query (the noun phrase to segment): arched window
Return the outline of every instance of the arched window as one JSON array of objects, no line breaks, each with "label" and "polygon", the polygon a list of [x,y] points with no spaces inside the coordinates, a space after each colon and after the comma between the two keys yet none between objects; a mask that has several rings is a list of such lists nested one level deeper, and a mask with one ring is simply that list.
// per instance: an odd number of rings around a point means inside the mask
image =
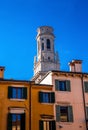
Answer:
[{"label": "arched window", "polygon": [[44,50],[44,43],[42,43],[42,50]]},{"label": "arched window", "polygon": [[47,39],[47,49],[48,49],[52,48],[50,46],[50,41],[51,40]]},{"label": "arched window", "polygon": [[50,57],[48,57],[49,62],[50,61]]}]

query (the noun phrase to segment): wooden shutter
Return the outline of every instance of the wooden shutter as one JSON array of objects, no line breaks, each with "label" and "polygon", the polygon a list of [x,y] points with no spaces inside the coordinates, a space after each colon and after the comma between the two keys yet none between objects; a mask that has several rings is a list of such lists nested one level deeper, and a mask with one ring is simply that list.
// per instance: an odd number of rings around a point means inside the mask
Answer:
[{"label": "wooden shutter", "polygon": [[43,102],[43,92],[39,92],[39,102]]},{"label": "wooden shutter", "polygon": [[85,93],[86,92],[88,92],[88,82],[84,82]]},{"label": "wooden shutter", "polygon": [[22,97],[23,99],[27,99],[27,87],[23,87],[22,89],[23,93],[22,91],[23,94]]},{"label": "wooden shutter", "polygon": [[39,122],[39,130],[44,130],[43,125],[43,121],[41,119]]},{"label": "wooden shutter", "polygon": [[60,120],[60,106],[58,105],[56,105],[56,121],[59,122]]},{"label": "wooden shutter", "polygon": [[70,82],[70,80],[66,80],[66,91],[71,91]]},{"label": "wooden shutter", "polygon": [[55,103],[55,93],[53,91],[51,94],[51,103]]},{"label": "wooden shutter", "polygon": [[86,107],[86,119],[88,119],[88,107]]},{"label": "wooden shutter", "polygon": [[26,123],[25,118],[25,113],[22,113],[21,116],[21,130],[25,130],[25,121]]},{"label": "wooden shutter", "polygon": [[68,120],[69,122],[73,122],[73,113],[72,106],[68,106]]},{"label": "wooden shutter", "polygon": [[55,80],[55,90],[58,91],[59,89],[59,81],[57,80]]},{"label": "wooden shutter", "polygon": [[9,99],[12,98],[12,87],[10,86],[8,86],[8,97]]},{"label": "wooden shutter", "polygon": [[8,113],[7,120],[7,130],[12,130],[12,114]]},{"label": "wooden shutter", "polygon": [[56,130],[56,124],[54,119],[53,121],[49,121],[49,130]]}]

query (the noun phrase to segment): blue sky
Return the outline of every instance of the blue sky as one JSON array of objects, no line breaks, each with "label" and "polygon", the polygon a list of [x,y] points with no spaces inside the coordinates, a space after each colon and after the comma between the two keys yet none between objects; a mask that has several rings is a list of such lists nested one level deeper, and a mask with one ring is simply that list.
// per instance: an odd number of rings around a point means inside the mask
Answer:
[{"label": "blue sky", "polygon": [[56,37],[55,40],[55,50],[59,52],[60,62],[61,66],[61,70],[69,70],[68,63],[70,61],[73,59],[78,59],[83,60],[83,72],[88,72],[88,0],[36,0],[2,0],[4,1],[0,1],[0,66],[5,66],[5,78],[21,79],[28,80],[33,76],[33,63],[34,57],[36,54],[36,36],[37,32],[36,31],[39,26],[48,25],[53,27],[54,29],[54,33]]}]

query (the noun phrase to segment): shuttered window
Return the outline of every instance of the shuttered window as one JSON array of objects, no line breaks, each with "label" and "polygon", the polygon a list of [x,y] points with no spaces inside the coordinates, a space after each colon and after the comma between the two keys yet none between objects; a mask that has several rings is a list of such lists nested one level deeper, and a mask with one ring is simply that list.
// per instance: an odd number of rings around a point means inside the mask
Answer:
[{"label": "shuttered window", "polygon": [[8,114],[7,123],[7,130],[25,130],[25,113],[20,114],[16,114],[10,113]]},{"label": "shuttered window", "polygon": [[56,121],[59,122],[73,122],[73,113],[72,106],[62,106],[56,105]]},{"label": "shuttered window", "polygon": [[59,80],[55,80],[55,90],[58,91],[71,91],[70,82],[70,80],[61,81]]},{"label": "shuttered window", "polygon": [[8,89],[8,98],[11,99],[9,98],[18,99],[27,99],[27,88],[25,87],[20,88],[22,87],[15,87],[9,86]]},{"label": "shuttered window", "polygon": [[88,82],[86,80],[84,83],[84,89],[87,94],[88,92]]},{"label": "shuttered window", "polygon": [[41,120],[39,122],[39,130],[56,130],[56,124],[54,120],[50,121],[43,120],[45,121]]},{"label": "shuttered window", "polygon": [[55,96],[54,92],[39,92],[39,102],[44,103],[54,103],[55,101]]}]

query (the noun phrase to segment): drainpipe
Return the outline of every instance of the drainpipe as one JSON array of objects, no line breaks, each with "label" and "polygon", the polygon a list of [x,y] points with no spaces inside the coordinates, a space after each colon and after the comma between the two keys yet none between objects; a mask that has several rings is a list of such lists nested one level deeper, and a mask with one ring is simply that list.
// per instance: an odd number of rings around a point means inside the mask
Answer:
[{"label": "drainpipe", "polygon": [[31,119],[32,121],[31,116],[31,82],[29,81],[30,86],[29,87],[29,122],[30,126],[29,124],[29,130],[31,130]]},{"label": "drainpipe", "polygon": [[83,77],[83,73],[81,79],[82,84],[82,88],[83,100],[84,108],[85,120],[86,126],[86,130],[88,130],[87,128],[86,115],[86,109],[85,96],[84,86]]}]

